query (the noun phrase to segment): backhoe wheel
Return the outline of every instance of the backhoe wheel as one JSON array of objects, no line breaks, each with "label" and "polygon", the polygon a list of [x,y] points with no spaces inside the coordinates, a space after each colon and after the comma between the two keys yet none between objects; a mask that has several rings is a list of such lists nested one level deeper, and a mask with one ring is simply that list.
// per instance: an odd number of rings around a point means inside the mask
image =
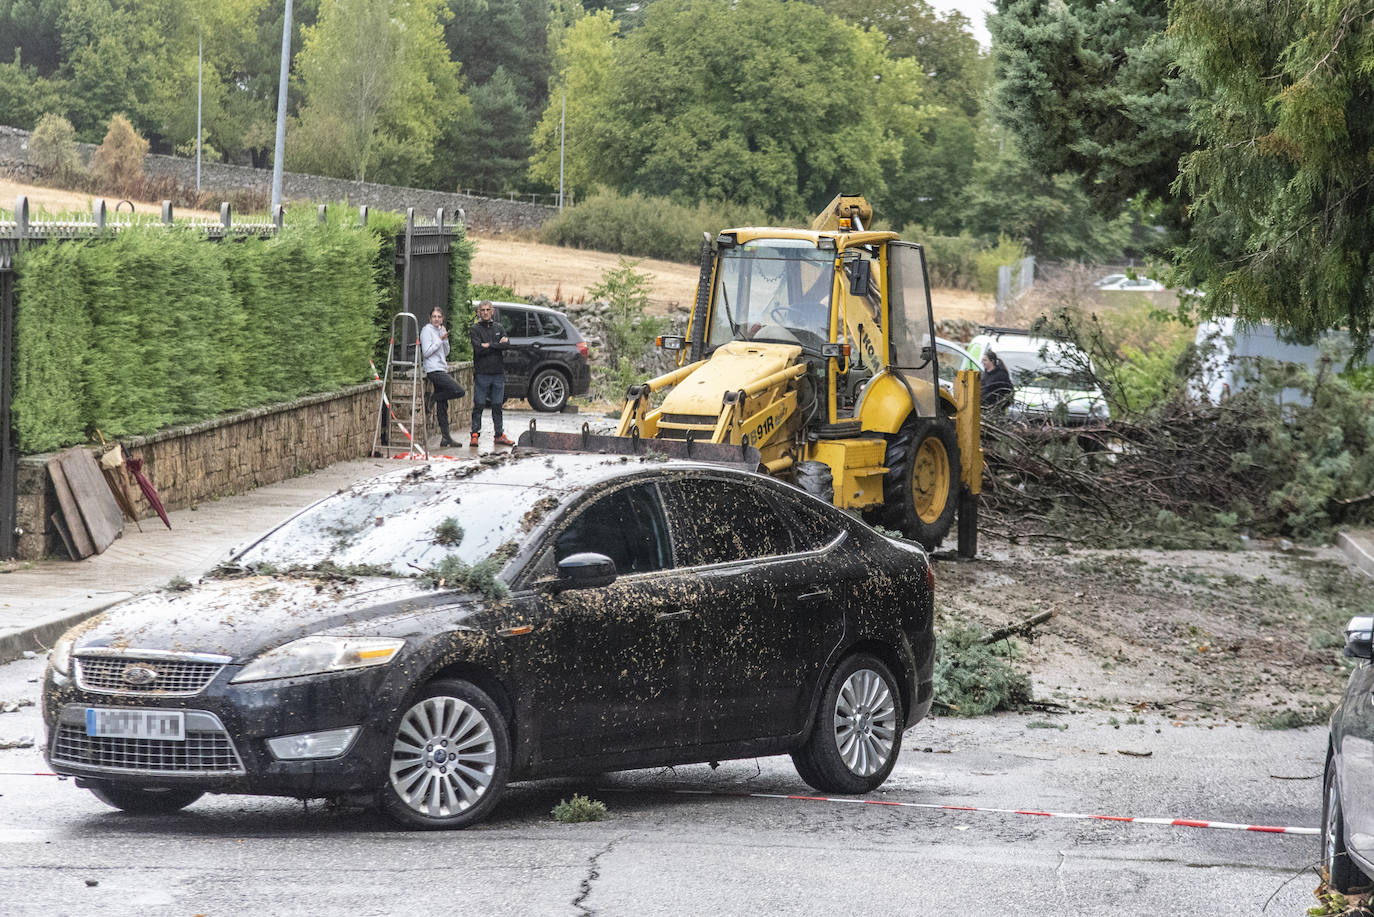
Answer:
[{"label": "backhoe wheel", "polygon": [[468,681],[443,679],[432,682],[418,695],[396,725],[387,783],[379,795],[383,812],[404,826],[423,829],[461,829],[484,818],[495,805],[507,781],[511,766],[511,753],[505,717],[490,696]]},{"label": "backhoe wheel", "polygon": [[951,421],[943,418],[921,418],[912,416],[896,434],[889,435],[885,463],[889,469],[884,479],[884,498],[883,521],[887,526],[898,529],[931,551],[937,547],[950,529],[954,519],[960,490],[960,459],[955,430]]},{"label": "backhoe wheel", "polygon": [[899,753],[904,725],[904,715],[897,683],[887,666],[874,656],[860,653],[844,659],[830,677],[820,703],[810,737],[792,756],[798,774],[807,784],[820,791],[850,794],[865,793],[882,784],[893,769]]}]

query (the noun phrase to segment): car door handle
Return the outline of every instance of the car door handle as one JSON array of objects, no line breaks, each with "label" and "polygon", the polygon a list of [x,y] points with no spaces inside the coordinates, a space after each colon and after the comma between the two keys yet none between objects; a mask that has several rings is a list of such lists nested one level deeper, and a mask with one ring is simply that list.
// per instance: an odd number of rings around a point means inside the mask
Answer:
[{"label": "car door handle", "polygon": [[680,618],[689,614],[689,610],[680,610],[669,612],[661,612],[656,615],[655,621],[658,622]]},{"label": "car door handle", "polygon": [[814,604],[830,598],[830,594],[825,590],[817,590],[810,592],[801,594],[793,597],[792,601],[805,604]]}]

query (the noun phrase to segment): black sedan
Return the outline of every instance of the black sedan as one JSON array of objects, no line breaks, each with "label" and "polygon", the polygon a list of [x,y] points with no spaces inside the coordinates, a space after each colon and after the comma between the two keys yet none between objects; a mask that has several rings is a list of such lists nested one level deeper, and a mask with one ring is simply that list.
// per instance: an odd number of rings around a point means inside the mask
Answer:
[{"label": "black sedan", "polygon": [[883,783],[896,762],[903,732],[927,714],[932,698],[933,581],[926,554],[771,478],[710,465],[584,455],[531,455],[475,466],[424,466],[353,486],[304,510],[192,587],[134,598],[69,631],[51,652],[43,694],[47,761],[109,804],[135,812],[172,812],[211,792],[373,800],[397,822],[416,828],[458,828],[487,816],[508,780],[789,753],[804,781],[824,792],[862,793]]},{"label": "black sedan", "polygon": [[1361,616],[1351,619],[1346,630],[1345,656],[1358,660],[1341,702],[1331,717],[1323,799],[1322,836],[1322,862],[1330,889],[1344,894],[1367,884],[1374,875],[1374,780],[1374,670],[1373,617]]}]

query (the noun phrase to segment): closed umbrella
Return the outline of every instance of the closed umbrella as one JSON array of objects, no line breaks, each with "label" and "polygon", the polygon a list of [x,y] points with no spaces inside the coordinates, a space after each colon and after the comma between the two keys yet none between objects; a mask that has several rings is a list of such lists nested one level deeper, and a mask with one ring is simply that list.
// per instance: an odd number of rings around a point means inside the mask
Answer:
[{"label": "closed umbrella", "polygon": [[157,492],[152,483],[142,470],[143,463],[141,459],[127,456],[125,464],[134,476],[142,492],[150,505],[168,528],[171,528],[170,521]]}]

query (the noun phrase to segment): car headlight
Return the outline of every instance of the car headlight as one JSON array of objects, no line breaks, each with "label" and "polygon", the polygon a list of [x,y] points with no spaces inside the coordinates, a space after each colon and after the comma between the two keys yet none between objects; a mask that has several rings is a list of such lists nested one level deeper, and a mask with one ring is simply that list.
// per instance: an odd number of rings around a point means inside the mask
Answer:
[{"label": "car headlight", "polygon": [[404,645],[405,640],[396,638],[343,637],[313,636],[293,641],[259,655],[232,679],[230,683],[238,683],[327,673],[383,665],[392,661]]},{"label": "car headlight", "polygon": [[76,637],[69,631],[61,636],[56,642],[50,651],[48,659],[48,663],[55,672],[64,676],[70,676],[72,667],[71,660],[71,653]]}]

